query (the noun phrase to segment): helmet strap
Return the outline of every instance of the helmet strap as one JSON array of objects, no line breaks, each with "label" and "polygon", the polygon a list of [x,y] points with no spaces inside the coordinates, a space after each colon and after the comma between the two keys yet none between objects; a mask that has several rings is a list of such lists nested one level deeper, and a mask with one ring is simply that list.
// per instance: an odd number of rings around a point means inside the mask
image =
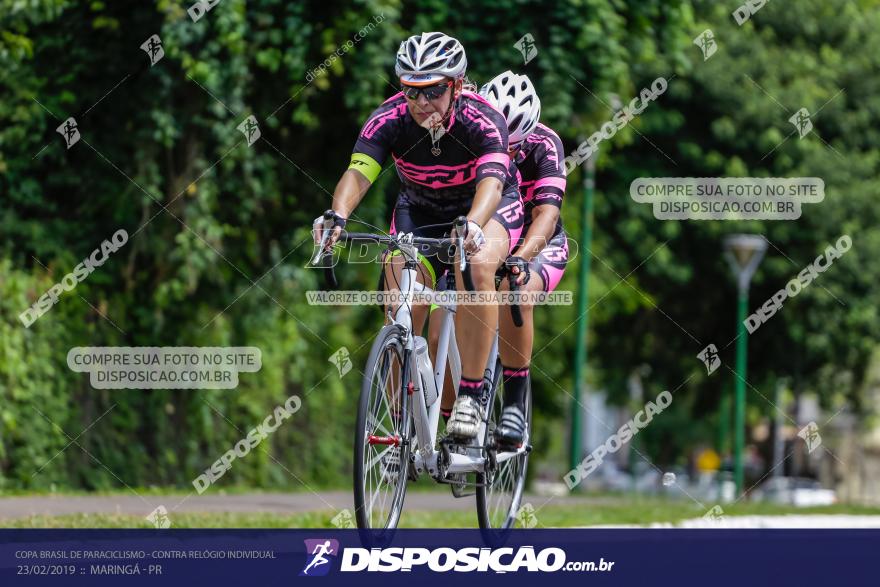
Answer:
[{"label": "helmet strap", "polygon": [[443,126],[445,131],[447,121],[449,120],[460,97],[462,92],[463,81],[460,78],[453,81],[452,94],[449,105],[446,111],[442,116],[438,124]]},{"label": "helmet strap", "polygon": [[462,91],[462,87],[463,83],[461,79],[456,79],[453,84],[452,89],[453,93],[448,107],[446,111],[435,124],[431,124],[426,127],[432,140],[432,147],[431,151],[434,156],[439,156],[441,153],[438,143],[447,130],[446,126],[448,121],[453,113]]}]

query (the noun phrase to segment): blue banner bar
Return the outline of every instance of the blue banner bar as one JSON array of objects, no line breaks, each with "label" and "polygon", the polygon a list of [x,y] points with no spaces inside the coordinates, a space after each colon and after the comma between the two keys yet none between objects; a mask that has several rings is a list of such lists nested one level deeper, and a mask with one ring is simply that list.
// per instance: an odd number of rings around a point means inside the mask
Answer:
[{"label": "blue banner bar", "polygon": [[353,530],[88,530],[58,529],[54,530],[0,530],[0,585],[51,585],[55,586],[134,585],[188,586],[233,585],[247,587],[307,585],[314,581],[324,585],[380,584],[384,585],[447,584],[462,576],[481,585],[535,585],[537,581],[552,581],[552,586],[570,585],[743,586],[823,585],[880,586],[876,564],[880,543],[880,531],[872,530],[552,529],[514,531],[505,536],[487,536],[476,530],[398,530],[391,539],[378,542]]}]

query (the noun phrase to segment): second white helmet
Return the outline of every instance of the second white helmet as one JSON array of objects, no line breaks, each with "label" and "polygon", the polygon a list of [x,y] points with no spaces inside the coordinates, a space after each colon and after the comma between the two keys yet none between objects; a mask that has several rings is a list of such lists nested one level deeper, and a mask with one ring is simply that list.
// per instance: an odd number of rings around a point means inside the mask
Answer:
[{"label": "second white helmet", "polygon": [[539,122],[541,109],[540,100],[530,79],[525,75],[518,75],[508,70],[498,75],[480,89],[480,93],[487,101],[503,114],[508,126],[509,144],[511,148],[519,144],[531,134]]},{"label": "second white helmet", "polygon": [[457,79],[463,78],[466,72],[467,62],[464,48],[458,40],[443,33],[437,32],[428,32],[418,35],[414,35],[402,42],[398,50],[396,61],[395,72],[403,83],[415,85],[435,83],[446,77]]}]

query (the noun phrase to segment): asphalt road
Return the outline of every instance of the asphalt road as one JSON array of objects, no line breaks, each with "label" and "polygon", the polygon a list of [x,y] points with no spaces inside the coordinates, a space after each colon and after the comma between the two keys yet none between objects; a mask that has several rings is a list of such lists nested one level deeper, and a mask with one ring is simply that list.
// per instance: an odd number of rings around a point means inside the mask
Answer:
[{"label": "asphalt road", "polygon": [[[323,491],[318,493],[211,495],[137,495],[133,493],[126,495],[96,496],[28,496],[0,498],[0,520],[27,517],[31,515],[59,515],[100,513],[145,516],[161,504],[170,512],[280,513],[285,514],[324,510],[353,509],[353,500],[351,492],[335,491]],[[407,492],[405,507],[408,510],[455,510],[474,511],[474,497],[457,499],[444,492]],[[524,501],[538,505],[550,500],[554,505],[599,504],[609,502],[603,498],[527,496]]]},{"label": "asphalt road", "polygon": [[[317,493],[271,493],[224,495],[143,495],[51,496],[28,496],[0,498],[0,528],[6,520],[36,515],[111,514],[145,516],[162,504],[167,511],[178,513],[212,512],[235,513],[275,513],[282,514],[349,509],[353,508],[351,492],[324,491]],[[656,523],[644,525],[591,526],[610,528],[802,528],[880,528],[880,516],[858,515],[804,515],[793,514],[770,516],[724,516],[717,520],[696,518],[675,523]],[[424,511],[451,510],[474,511],[474,497],[456,499],[446,492],[408,492],[405,507],[407,511],[419,510]],[[563,496],[553,497],[526,494],[524,501],[538,507],[548,502],[554,505],[582,506],[589,505],[594,507],[614,503],[619,503],[619,499],[603,497]]]}]

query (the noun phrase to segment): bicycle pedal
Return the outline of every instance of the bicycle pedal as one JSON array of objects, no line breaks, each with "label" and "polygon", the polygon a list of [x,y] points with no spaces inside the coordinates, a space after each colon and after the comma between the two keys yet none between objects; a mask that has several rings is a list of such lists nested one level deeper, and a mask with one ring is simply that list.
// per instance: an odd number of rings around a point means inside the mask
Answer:
[{"label": "bicycle pedal", "polygon": [[449,477],[448,481],[453,495],[456,498],[468,497],[475,494],[475,490],[468,492],[468,488],[473,486],[466,481],[466,476],[462,474],[456,474]]},{"label": "bicycle pedal", "polygon": [[453,496],[456,498],[460,498],[469,497],[475,495],[476,491],[467,491],[467,486],[457,485],[452,485],[451,487]]}]

